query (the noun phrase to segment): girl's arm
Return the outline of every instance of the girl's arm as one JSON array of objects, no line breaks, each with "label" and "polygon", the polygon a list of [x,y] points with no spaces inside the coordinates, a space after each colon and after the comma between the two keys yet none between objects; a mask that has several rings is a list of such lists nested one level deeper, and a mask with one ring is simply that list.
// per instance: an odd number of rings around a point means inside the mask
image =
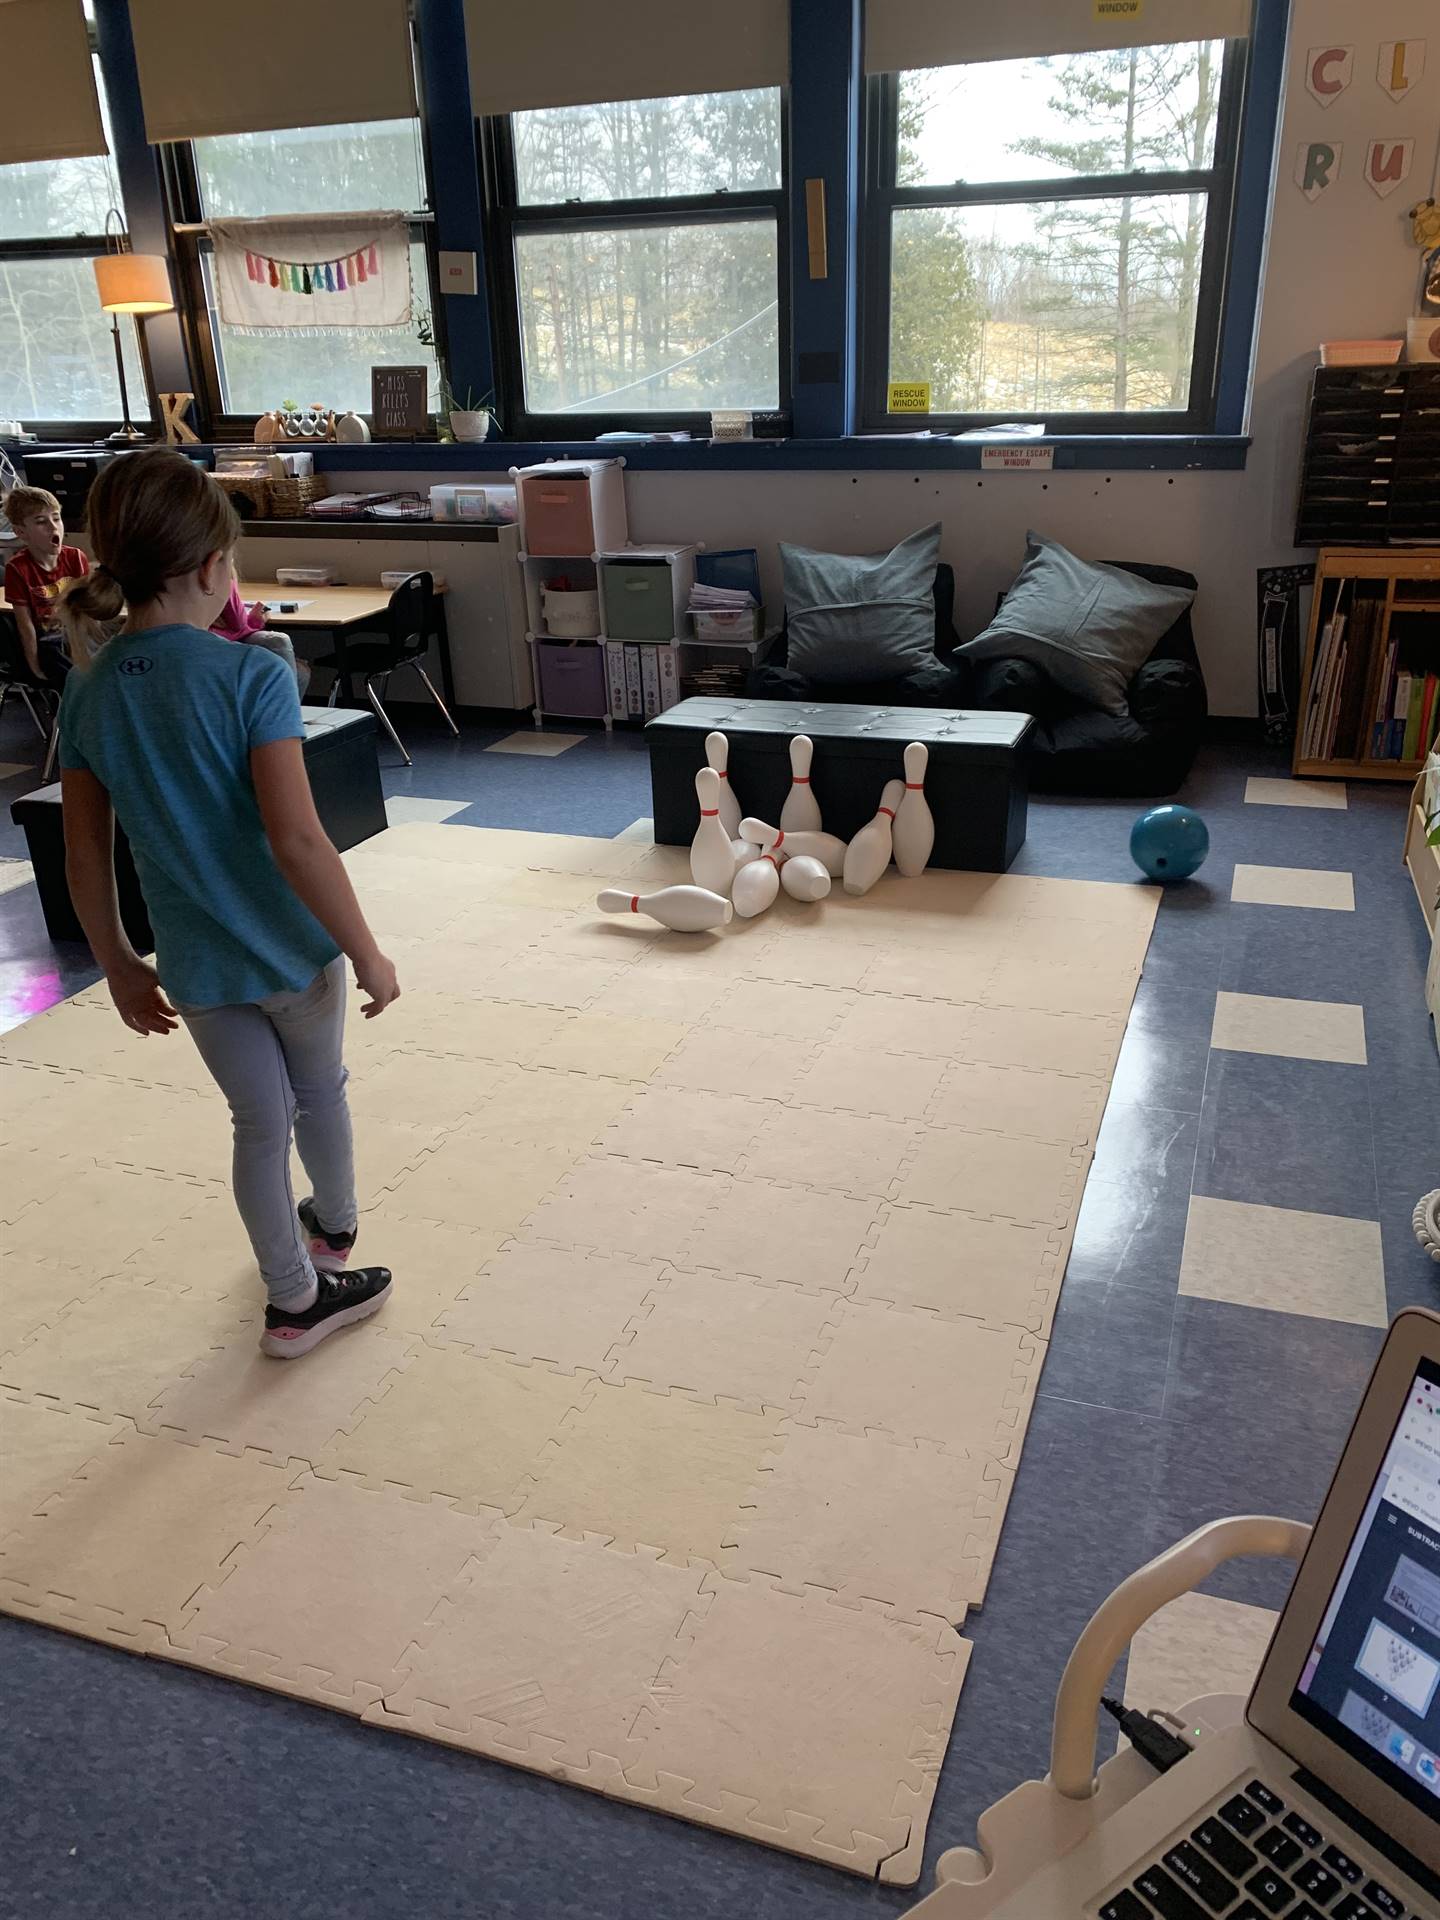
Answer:
[{"label": "girl's arm", "polygon": [[141,1034],[170,1032],[178,1025],[174,1010],[166,1001],[153,967],[135,954],[121,923],[115,886],[113,844],[113,815],[106,789],[88,770],[62,770],[62,789],[67,879],[73,905],[96,960],[104,972],[113,998],[125,1024]]},{"label": "girl's arm", "polygon": [[366,923],[341,860],[317,816],[299,739],[289,738],[253,748],[250,755],[252,777],[266,835],[278,867],[290,886],[353,962],[358,985],[369,998],[362,1010],[367,1018],[377,1015],[399,995],[393,964],[382,954]]}]

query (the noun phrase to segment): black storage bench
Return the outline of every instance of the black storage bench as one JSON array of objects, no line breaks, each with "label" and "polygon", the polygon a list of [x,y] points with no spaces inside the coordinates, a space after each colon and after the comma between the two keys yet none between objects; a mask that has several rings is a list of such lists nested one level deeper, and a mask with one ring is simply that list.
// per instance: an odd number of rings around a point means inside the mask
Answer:
[{"label": "black storage bench", "polygon": [[688,845],[699,823],[694,775],[706,763],[705,736],[718,729],[729,738],[729,776],[743,812],[776,823],[791,783],[789,742],[800,733],[814,740],[812,784],[826,830],[848,841],[876,812],[886,780],[903,777],[903,748],[914,740],[930,748],[925,793],[937,826],[931,866],[1002,873],[1012,864],[1027,835],[1026,741],[1034,723],[1028,714],[690,697],[650,721],[645,730],[650,755],[655,842]]},{"label": "black storage bench", "polygon": [[[369,711],[305,708],[304,757],[319,817],[333,843],[341,852],[384,830],[387,823],[377,755],[377,722]],[[24,830],[48,934],[53,941],[83,941],[84,935],[72,906],[66,878],[60,783],[56,783],[19,798],[11,806],[11,818]],[[117,824],[115,840],[115,871],[121,920],[132,946],[140,953],[152,952],[154,941],[129,846]]]}]

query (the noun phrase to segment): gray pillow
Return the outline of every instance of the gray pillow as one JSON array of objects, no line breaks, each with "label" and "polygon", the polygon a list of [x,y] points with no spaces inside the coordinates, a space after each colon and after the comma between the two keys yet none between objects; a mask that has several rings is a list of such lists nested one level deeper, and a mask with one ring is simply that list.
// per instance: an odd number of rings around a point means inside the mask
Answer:
[{"label": "gray pillow", "polygon": [[1126,687],[1159,640],[1193,601],[1193,589],[1156,584],[1116,566],[1084,562],[1057,543],[1029,532],[1026,560],[989,627],[957,651],[974,661],[1011,657],[1037,664],[1063,691],[1114,716],[1127,715]]},{"label": "gray pillow", "polygon": [[891,678],[917,668],[933,655],[935,630],[933,591],[941,528],[937,523],[906,538],[888,553],[864,556],[827,554],[781,543],[790,668],[819,680],[840,684]]}]

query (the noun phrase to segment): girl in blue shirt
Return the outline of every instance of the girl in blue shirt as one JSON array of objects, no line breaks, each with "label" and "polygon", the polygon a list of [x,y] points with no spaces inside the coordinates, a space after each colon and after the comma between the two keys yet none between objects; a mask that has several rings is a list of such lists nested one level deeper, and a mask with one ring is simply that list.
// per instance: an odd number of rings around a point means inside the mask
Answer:
[{"label": "girl in blue shirt", "polygon": [[[89,533],[96,566],[67,590],[59,609],[75,665],[62,702],[60,730],[67,873],[75,908],[123,1021],[140,1035],[169,1036],[183,1020],[230,1106],[234,1125],[233,1191],[269,1294],[261,1350],[280,1358],[302,1355],[339,1327],[375,1313],[389,1293],[392,1274],[383,1267],[346,1270],[358,1224],[343,1048],[347,954],[371,1019],[398,996],[395,971],[369,931],[342,863],[317,817],[302,754],[303,727],[294,671],[269,651],[232,645],[207,630],[230,594],[239,523],[227,498],[205,471],[178,453],[159,448],[123,456],[103,467],[88,498]],[[119,920],[113,873],[113,818],[129,839],[157,946],[153,967],[133,951]],[[314,1194],[295,1205],[289,1177],[291,1127]]]}]

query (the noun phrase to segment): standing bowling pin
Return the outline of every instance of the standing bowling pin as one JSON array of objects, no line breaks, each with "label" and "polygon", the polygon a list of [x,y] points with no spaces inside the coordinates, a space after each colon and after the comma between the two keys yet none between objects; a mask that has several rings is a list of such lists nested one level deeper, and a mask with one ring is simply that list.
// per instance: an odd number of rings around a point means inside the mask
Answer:
[{"label": "standing bowling pin", "polygon": [[781,852],[784,856],[805,855],[817,858],[832,877],[839,877],[843,872],[846,849],[845,843],[836,836],[822,832],[790,832],[771,826],[755,817],[746,817],[741,823],[741,834],[746,839],[764,850]]},{"label": "standing bowling pin", "polygon": [[899,779],[886,782],[876,816],[854,836],[847,849],[843,869],[844,890],[849,895],[860,896],[868,892],[890,864],[893,844],[893,822],[905,793],[905,783]]},{"label": "standing bowling pin", "polygon": [[831,877],[823,863],[812,855],[799,854],[785,859],[780,873],[781,885],[790,897],[806,902],[816,902],[826,897],[831,891]]},{"label": "standing bowling pin", "polygon": [[736,860],[730,837],[720,819],[721,779],[713,768],[706,766],[695,775],[695,787],[700,806],[700,820],[690,850],[690,870],[696,886],[728,898],[736,869]]},{"label": "standing bowling pin", "polygon": [[619,889],[605,889],[597,896],[596,905],[603,912],[645,914],[671,929],[694,932],[708,931],[728,923],[733,915],[732,902],[711,891],[688,885],[674,885],[648,895],[633,894]]},{"label": "standing bowling pin", "polygon": [[814,745],[809,737],[800,735],[792,738],[789,749],[792,774],[792,784],[780,816],[779,826],[788,833],[794,831],[819,832],[822,827],[821,812],[812,790],[810,777]]},{"label": "standing bowling pin", "polygon": [[780,863],[774,854],[766,852],[740,868],[734,876],[732,896],[735,914],[744,919],[756,917],[773,903],[778,893],[780,884]]},{"label": "standing bowling pin", "polygon": [[894,860],[899,872],[906,877],[916,877],[924,871],[933,849],[935,834],[934,820],[923,791],[929,748],[922,743],[910,743],[904,750],[905,792],[894,824],[893,835]]},{"label": "standing bowling pin", "polygon": [[742,866],[760,857],[761,851],[759,846],[743,838],[736,837],[730,841],[733,853],[736,871]]},{"label": "standing bowling pin", "polygon": [[705,746],[708,766],[718,774],[720,785],[720,819],[726,835],[732,839],[738,836],[741,811],[739,803],[730,787],[728,771],[728,738],[723,732],[715,731],[706,736]]}]

